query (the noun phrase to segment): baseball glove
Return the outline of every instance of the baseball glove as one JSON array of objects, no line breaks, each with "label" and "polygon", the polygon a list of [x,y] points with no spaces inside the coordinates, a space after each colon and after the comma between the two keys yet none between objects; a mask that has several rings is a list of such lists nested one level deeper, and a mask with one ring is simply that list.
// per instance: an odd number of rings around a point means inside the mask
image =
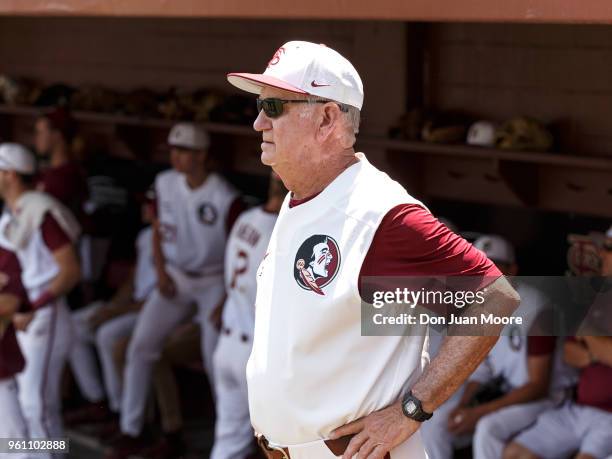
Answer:
[{"label": "baseball glove", "polygon": [[520,117],[507,121],[496,133],[496,144],[498,148],[519,151],[546,151],[550,150],[553,144],[553,136],[543,124],[537,120],[525,117]]}]

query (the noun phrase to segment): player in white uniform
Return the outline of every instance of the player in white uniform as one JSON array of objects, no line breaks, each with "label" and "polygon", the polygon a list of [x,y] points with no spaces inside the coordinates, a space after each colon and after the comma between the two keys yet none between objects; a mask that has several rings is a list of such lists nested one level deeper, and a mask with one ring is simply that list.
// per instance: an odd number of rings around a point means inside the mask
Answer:
[{"label": "player in white uniform", "polygon": [[[12,319],[14,314],[19,311],[25,312],[29,310],[29,303],[20,278],[21,270],[18,260],[12,252],[2,245],[2,241],[0,237],[0,411],[2,418],[0,425],[0,438],[27,439],[28,435],[26,423],[18,399],[18,389],[15,376],[24,369],[25,362],[17,341]],[[15,459],[26,459],[29,454],[11,453],[0,453],[0,458]]]},{"label": "player in white uniform", "polygon": [[120,426],[123,436],[118,438],[109,457],[123,458],[146,445],[142,438],[143,419],[153,366],[170,332],[189,318],[192,303],[198,304],[202,338],[202,355],[207,374],[212,375],[212,357],[219,333],[208,319],[212,311],[224,295],[223,272],[223,260],[230,216],[238,196],[237,191],[221,176],[207,170],[207,152],[209,141],[206,132],[195,124],[181,123],[173,127],[168,138],[173,169],[160,173],[155,180],[159,228],[154,234],[154,254],[158,284],[141,311],[127,351],[126,367],[124,371]]},{"label": "player in white uniform", "polygon": [[[255,326],[253,348],[247,367],[249,403],[252,423],[269,458],[330,458],[340,454],[372,458],[426,457],[417,431],[421,423],[462,383],[495,343],[495,337],[448,337],[436,359],[422,372],[426,325],[407,326],[407,336],[362,336],[360,277],[362,265],[384,217],[397,206],[431,219],[431,214],[396,182],[370,164],[364,155],[353,150],[363,99],[363,87],[357,71],[347,59],[324,45],[293,41],[279,47],[263,74],[229,73],[228,80],[237,87],[259,95],[259,113],[253,127],[262,134],[262,162],[275,170],[291,192],[283,204],[266,253],[258,271]],[[518,303],[517,295],[485,257],[479,254],[473,266],[494,276],[483,295],[483,308],[501,308],[493,313],[507,316]],[[470,254],[476,251],[454,237]],[[465,313],[472,314],[480,309],[471,307]],[[441,245],[435,253],[442,258]]]},{"label": "player in white uniform", "polygon": [[[463,443],[474,430],[473,453],[475,458],[499,458],[508,439],[534,421],[538,413],[564,397],[567,388],[573,384],[575,373],[562,363],[560,353],[555,351],[555,337],[530,337],[526,336],[547,304],[547,298],[534,288],[520,282],[514,286],[521,297],[521,304],[514,315],[523,319],[523,326],[508,325],[500,338],[483,363],[470,378],[461,394],[456,395],[438,410],[439,418],[423,425],[422,432],[430,459],[452,458],[453,443]],[[517,269],[514,249],[508,241],[498,235],[484,235],[475,241],[474,246],[485,253],[505,275],[516,275]],[[502,390],[505,394],[497,399],[474,406],[470,404],[475,393],[485,384],[497,377],[503,378]]]},{"label": "player in white uniform", "polygon": [[230,234],[226,248],[225,265],[225,283],[227,295],[223,308],[222,331],[214,357],[215,385],[217,389],[216,410],[215,441],[211,455],[211,459],[233,459],[244,458],[253,452],[253,431],[249,416],[246,374],[246,364],[251,351],[254,325],[256,286],[256,271],[265,254],[280,207],[287,191],[276,174],[271,174],[268,199],[265,205],[244,212],[237,220]]},{"label": "player in white uniform", "polygon": [[[67,415],[65,419],[67,423],[72,424],[88,421],[103,420],[110,416],[103,402],[107,398],[109,410],[113,413],[118,413],[120,408],[121,386],[121,378],[113,359],[113,351],[116,343],[122,338],[130,336],[136,323],[138,312],[156,285],[156,276],[153,260],[153,226],[147,226],[139,232],[136,242],[136,264],[129,279],[121,286],[113,298],[107,302],[97,301],[77,311],[72,314],[76,339],[70,355],[70,362],[73,373],[81,391],[90,404]],[[147,201],[142,204],[141,212],[143,222],[149,225],[153,225],[155,200],[153,190],[149,190]],[[102,377],[99,372],[94,351],[94,344],[100,358]]]},{"label": "player in white uniform", "polygon": [[611,333],[612,319],[612,225],[605,234],[591,234],[601,262],[599,274],[603,282],[595,289],[596,294],[589,310],[589,317],[582,321],[575,337],[568,338],[564,344],[564,361],[579,371],[579,376],[575,397],[560,405],[542,412],[534,424],[513,438],[504,450],[503,459],[526,459],[572,457],[579,459],[612,459],[612,338]]},{"label": "player in white uniform", "polygon": [[71,213],[60,203],[44,193],[30,191],[31,176],[35,171],[34,156],[22,146],[15,144],[1,144],[0,149],[0,194],[6,203],[7,209],[0,220],[0,235],[16,254],[22,267],[22,281],[35,312],[15,315],[14,323],[18,331],[18,339],[26,361],[26,368],[18,377],[20,403],[27,422],[30,438],[53,438],[62,436],[62,425],[60,413],[60,379],[69,349],[72,336],[71,322],[64,295],[74,287],[80,278],[78,258],[74,248],[80,229]]}]

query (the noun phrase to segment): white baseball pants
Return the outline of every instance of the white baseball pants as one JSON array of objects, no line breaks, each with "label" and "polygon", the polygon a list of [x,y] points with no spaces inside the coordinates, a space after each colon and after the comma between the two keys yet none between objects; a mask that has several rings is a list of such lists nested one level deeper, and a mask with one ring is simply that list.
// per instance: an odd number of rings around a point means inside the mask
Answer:
[{"label": "white baseball pants", "polygon": [[122,384],[122,376],[121,371],[117,366],[114,357],[115,344],[124,338],[131,336],[138,320],[138,312],[130,312],[110,320],[99,327],[95,335],[96,347],[99,356],[106,393],[110,410],[116,413],[120,411],[121,406]]},{"label": "white baseball pants", "polygon": [[[63,432],[61,413],[61,403],[60,384],[62,372],[68,356],[73,336],[72,321],[64,299],[60,299],[51,304],[36,311],[33,319],[25,332],[18,332],[17,336],[21,349],[26,361],[25,369],[17,376],[20,403],[27,425],[30,438],[57,438],[62,436]],[[50,458],[50,454],[39,454],[39,458]]]},{"label": "white baseball pants", "polygon": [[513,436],[532,425],[536,420],[539,414],[553,407],[553,401],[546,399],[529,403],[510,406],[482,417],[477,423],[473,441],[473,455],[474,459],[478,459],[501,458],[506,444],[511,440]]},{"label": "white baseball pants", "polygon": [[223,333],[220,337],[214,356],[214,370],[216,393],[216,412],[215,439],[210,459],[235,459],[248,457],[253,452],[254,440],[254,432],[250,421],[246,375],[246,365],[252,349],[252,336],[243,341],[242,334],[237,330],[233,330],[228,334]]},{"label": "white baseball pants", "polygon": [[101,301],[96,301],[79,310],[76,311],[71,314],[75,334],[75,338],[73,344],[69,357],[69,361],[71,369],[82,395],[90,402],[101,402],[104,398],[104,390],[101,379],[93,346],[95,337],[95,334],[89,324],[91,317],[99,310],[104,307],[105,303]]},{"label": "white baseball pants", "polygon": [[193,302],[198,304],[198,314],[202,332],[202,355],[211,386],[213,381],[212,358],[218,337],[218,333],[208,319],[212,310],[222,298],[224,291],[223,275],[200,278],[191,278],[171,266],[167,266],[168,272],[175,282],[177,293],[174,298],[169,299],[165,297],[156,289],[145,303],[139,315],[127,352],[121,408],[121,429],[123,433],[136,436],[141,433],[148,392],[150,388],[153,365],[158,360],[165,341],[172,330],[191,317]]},{"label": "white baseball pants", "polygon": [[[0,438],[18,438],[27,439],[28,435],[26,423],[22,413],[18,398],[18,389],[16,380],[13,378],[0,379],[0,411],[2,418],[0,425]],[[7,459],[26,459],[29,455],[18,453],[0,453],[0,458]]]}]

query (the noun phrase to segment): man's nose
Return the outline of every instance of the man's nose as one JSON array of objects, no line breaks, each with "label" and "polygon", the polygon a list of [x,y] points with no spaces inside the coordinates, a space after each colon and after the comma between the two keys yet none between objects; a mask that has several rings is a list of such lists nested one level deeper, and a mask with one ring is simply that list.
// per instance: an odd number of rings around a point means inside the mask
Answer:
[{"label": "man's nose", "polygon": [[267,116],[263,110],[261,110],[258,115],[253,124],[253,127],[255,131],[261,132],[265,130],[271,129],[272,125],[270,118]]}]

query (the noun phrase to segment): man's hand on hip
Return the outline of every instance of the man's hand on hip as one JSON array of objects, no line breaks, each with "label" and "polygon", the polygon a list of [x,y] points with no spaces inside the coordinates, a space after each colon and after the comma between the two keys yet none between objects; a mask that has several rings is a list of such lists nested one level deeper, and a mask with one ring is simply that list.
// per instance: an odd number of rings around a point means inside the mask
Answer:
[{"label": "man's hand on hip", "polygon": [[409,438],[415,432],[420,428],[420,423],[408,418],[403,414],[400,401],[392,405],[334,430],[331,434],[331,438],[335,439],[347,435],[355,434],[343,455],[342,459],[351,459],[355,454],[360,459],[383,459],[386,454]]}]

